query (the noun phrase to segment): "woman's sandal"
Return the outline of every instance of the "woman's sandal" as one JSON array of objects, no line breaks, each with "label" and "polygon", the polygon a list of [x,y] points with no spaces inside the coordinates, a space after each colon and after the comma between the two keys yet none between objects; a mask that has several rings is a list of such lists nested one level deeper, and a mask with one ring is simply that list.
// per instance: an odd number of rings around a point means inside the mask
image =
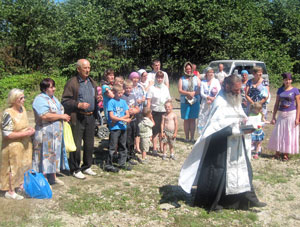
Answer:
[{"label": "woman's sandal", "polygon": [[283,155],[283,161],[288,161],[289,159],[288,155]]}]

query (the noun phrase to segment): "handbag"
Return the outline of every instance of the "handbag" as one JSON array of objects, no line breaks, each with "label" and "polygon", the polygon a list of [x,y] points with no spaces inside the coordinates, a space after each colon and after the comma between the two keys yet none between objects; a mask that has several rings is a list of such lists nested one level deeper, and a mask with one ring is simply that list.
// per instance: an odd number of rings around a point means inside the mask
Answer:
[{"label": "handbag", "polygon": [[48,182],[45,178],[43,174],[37,172],[32,169],[27,171],[24,174],[24,187],[26,194],[30,196],[31,198],[44,199],[51,199],[52,197],[52,191]]},{"label": "handbag", "polygon": [[64,120],[63,125],[63,136],[65,147],[67,152],[72,152],[76,151],[76,146],[74,141],[71,127],[68,122],[65,122]]}]

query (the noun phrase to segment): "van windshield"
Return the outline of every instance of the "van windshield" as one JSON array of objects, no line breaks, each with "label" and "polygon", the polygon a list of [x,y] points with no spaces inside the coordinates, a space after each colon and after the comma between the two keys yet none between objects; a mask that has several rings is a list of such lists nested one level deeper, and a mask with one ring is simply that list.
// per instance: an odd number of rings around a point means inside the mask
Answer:
[{"label": "van windshield", "polygon": [[225,73],[229,75],[232,63],[233,62],[229,63],[228,62],[224,63],[218,62],[219,63],[215,62],[212,62],[209,66],[213,68],[215,73],[219,72],[218,71],[218,68],[219,64],[223,64],[224,68],[223,71],[225,72],[227,72]]},{"label": "van windshield", "polygon": [[242,63],[235,63],[235,68],[234,66],[233,72],[238,71],[238,75],[239,73],[240,75],[242,70],[247,70],[249,74],[253,74],[253,67],[256,66],[261,67],[263,70],[263,74],[267,74],[265,64],[261,63],[246,63],[248,64]]}]

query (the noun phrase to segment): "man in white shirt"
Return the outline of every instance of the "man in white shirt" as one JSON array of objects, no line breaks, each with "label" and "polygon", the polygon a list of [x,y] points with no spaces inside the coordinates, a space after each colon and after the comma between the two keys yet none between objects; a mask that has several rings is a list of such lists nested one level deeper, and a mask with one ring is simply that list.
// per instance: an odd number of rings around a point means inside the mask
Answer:
[{"label": "man in white shirt", "polygon": [[223,64],[219,64],[218,68],[220,69],[218,71],[215,75],[215,77],[219,80],[220,84],[222,84],[224,80],[228,75],[223,71],[224,67],[224,66]]},{"label": "man in white shirt", "polygon": [[[154,60],[152,63],[151,68],[152,66],[152,72],[150,72],[149,71],[148,76],[147,80],[155,82],[155,76],[158,71],[160,71],[161,64],[159,60]],[[168,74],[166,72],[162,71],[164,75],[164,79],[163,82],[169,89],[169,81]]]}]

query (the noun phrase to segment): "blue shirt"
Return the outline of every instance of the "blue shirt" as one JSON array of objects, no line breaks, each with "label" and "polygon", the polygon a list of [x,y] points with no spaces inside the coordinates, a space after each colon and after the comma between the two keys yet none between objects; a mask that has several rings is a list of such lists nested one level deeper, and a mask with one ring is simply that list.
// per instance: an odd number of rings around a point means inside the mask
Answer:
[{"label": "blue shirt", "polygon": [[[129,109],[127,104],[125,100],[122,99],[118,100],[114,99],[110,99],[108,102],[107,109],[108,113],[113,111],[113,115],[117,117],[122,117],[126,115],[126,111]],[[120,121],[113,123],[108,114],[108,125],[110,130],[126,130],[126,122]]]},{"label": "blue shirt", "polygon": [[79,76],[77,77],[79,77],[78,82],[79,80],[79,86],[78,101],[81,102],[85,102],[90,104],[90,106],[84,111],[89,112],[93,112],[95,108],[95,89],[92,84],[92,83],[88,77],[86,81]]}]

